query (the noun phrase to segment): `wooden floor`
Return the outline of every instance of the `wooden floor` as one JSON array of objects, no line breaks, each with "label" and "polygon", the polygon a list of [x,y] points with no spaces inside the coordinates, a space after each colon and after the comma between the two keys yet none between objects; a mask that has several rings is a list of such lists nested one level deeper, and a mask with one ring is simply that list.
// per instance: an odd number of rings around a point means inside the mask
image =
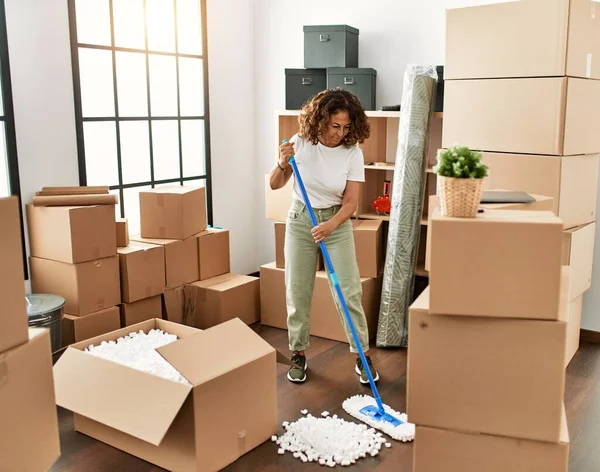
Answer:
[{"label": "wooden floor", "polygon": [[[347,345],[313,337],[308,354],[310,380],[301,385],[292,384],[285,379],[286,366],[278,365],[278,389],[279,421],[293,421],[301,415],[300,410],[305,408],[315,415],[325,410],[351,420],[341,408],[342,401],[352,395],[359,393],[368,393],[370,389],[359,384],[353,370],[355,356],[349,353]],[[600,353],[600,345],[584,343],[568,368],[565,400],[571,440],[570,472],[596,472],[600,471]],[[54,472],[78,471],[97,472],[142,472],[163,470],[73,431],[72,414],[59,408],[62,456],[50,470]],[[371,354],[381,378],[379,385],[381,395],[385,402],[402,412],[405,404],[406,362],[406,350],[402,349],[374,350]],[[287,453],[283,456],[277,455],[277,446],[269,441],[244,456],[224,470],[231,472],[253,471],[270,472],[286,472],[322,470],[318,464],[303,463]],[[391,449],[384,449],[378,457],[363,459],[350,469],[355,471],[399,472],[412,470],[412,445],[394,442]],[[287,353],[287,332],[265,327],[256,327],[257,331],[273,346]]]}]

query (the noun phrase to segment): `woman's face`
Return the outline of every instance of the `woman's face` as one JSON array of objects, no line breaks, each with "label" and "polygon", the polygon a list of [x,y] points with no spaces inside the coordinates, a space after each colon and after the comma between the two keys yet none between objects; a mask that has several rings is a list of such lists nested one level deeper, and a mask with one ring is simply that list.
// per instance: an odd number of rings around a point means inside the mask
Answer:
[{"label": "woman's face", "polygon": [[349,131],[351,122],[347,111],[341,111],[329,117],[330,119],[323,134],[319,137],[322,144],[329,147],[335,147],[341,144],[342,141]]}]

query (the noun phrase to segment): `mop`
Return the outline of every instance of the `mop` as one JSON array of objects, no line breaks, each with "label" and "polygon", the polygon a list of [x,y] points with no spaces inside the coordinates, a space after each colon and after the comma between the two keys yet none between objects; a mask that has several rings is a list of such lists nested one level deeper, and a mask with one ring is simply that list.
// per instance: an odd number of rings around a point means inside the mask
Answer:
[{"label": "mop", "polygon": [[[351,317],[338,279],[324,241],[319,244],[325,264],[347,323],[350,328],[360,358],[367,374],[373,397],[366,395],[356,395],[344,401],[342,407],[347,413],[361,421],[385,433],[396,440],[406,442],[414,439],[415,425],[407,422],[406,414],[402,414],[383,404],[373,378]],[[318,224],[294,157],[289,158],[297,183],[302,195],[311,220],[312,226],[316,228]]]}]

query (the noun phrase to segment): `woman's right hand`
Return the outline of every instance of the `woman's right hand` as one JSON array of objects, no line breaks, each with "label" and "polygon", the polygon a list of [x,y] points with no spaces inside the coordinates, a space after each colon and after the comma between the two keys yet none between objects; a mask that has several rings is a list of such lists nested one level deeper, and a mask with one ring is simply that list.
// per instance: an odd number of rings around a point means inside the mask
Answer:
[{"label": "woman's right hand", "polygon": [[289,164],[289,159],[294,156],[294,147],[293,143],[289,142],[285,142],[280,145],[279,165],[285,169]]}]

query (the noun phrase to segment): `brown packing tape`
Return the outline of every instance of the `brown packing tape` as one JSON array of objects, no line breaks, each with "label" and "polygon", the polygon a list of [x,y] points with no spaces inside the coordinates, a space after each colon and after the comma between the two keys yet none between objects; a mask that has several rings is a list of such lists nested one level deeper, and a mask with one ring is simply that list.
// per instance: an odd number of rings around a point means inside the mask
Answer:
[{"label": "brown packing tape", "polygon": [[107,194],[103,194],[99,195],[66,195],[44,196],[33,196],[33,205],[37,207],[66,206],[106,205],[115,205],[118,203],[118,199],[117,195]]},{"label": "brown packing tape", "polygon": [[157,201],[157,205],[160,206],[164,206],[164,195],[162,194],[156,194]]},{"label": "brown packing tape", "polygon": [[191,285],[185,285],[183,288],[183,294],[182,317],[182,324],[194,327],[196,324],[196,306],[198,287]]}]

